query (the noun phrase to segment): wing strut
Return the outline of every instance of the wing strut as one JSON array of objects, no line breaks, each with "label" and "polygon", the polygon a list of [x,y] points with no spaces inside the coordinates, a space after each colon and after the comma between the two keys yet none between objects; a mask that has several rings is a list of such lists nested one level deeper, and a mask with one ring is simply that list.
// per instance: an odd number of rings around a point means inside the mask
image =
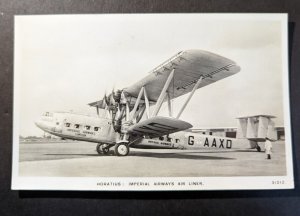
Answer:
[{"label": "wing strut", "polygon": [[125,107],[126,111],[126,116],[125,117],[126,121],[129,121],[130,110],[129,106],[129,102],[127,100],[126,105],[126,109]]},{"label": "wing strut", "polygon": [[144,87],[144,95],[146,110],[146,115],[147,119],[150,118],[150,111],[149,102],[146,90]]},{"label": "wing strut", "polygon": [[169,117],[172,117],[173,115],[173,111],[170,97],[170,93],[168,92],[167,91],[167,95],[168,107]]},{"label": "wing strut", "polygon": [[145,111],[146,107],[144,104],[140,109],[140,110],[136,118],[136,123],[138,123],[141,119]]},{"label": "wing strut", "polygon": [[158,113],[164,100],[167,93],[167,89],[169,88],[170,83],[173,78],[174,74],[174,68],[169,75],[167,80],[164,86],[158,99],[156,103],[156,105],[152,114],[152,118],[153,117],[157,116]]},{"label": "wing strut", "polygon": [[96,106],[97,115],[99,118],[99,108],[100,107]]},{"label": "wing strut", "polygon": [[176,118],[178,119],[184,110],[188,103],[192,97],[194,93],[195,92],[202,81],[203,80],[203,76],[201,75],[197,82],[194,86],[188,97],[180,110]]},{"label": "wing strut", "polygon": [[132,111],[132,114],[130,120],[131,121],[134,119],[135,115],[136,112],[140,102],[142,96],[144,92],[144,87],[142,87],[140,91],[136,101],[134,107]]}]

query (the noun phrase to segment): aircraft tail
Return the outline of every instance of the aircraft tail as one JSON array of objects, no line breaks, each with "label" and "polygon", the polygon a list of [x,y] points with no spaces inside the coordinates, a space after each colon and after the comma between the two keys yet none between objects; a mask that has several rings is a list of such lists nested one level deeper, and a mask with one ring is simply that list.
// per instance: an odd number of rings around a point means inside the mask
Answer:
[{"label": "aircraft tail", "polygon": [[240,117],[238,118],[237,136],[237,139],[247,139],[251,141],[250,144],[252,149],[253,148],[257,147],[257,142],[261,142],[265,141],[266,136],[267,137],[273,140],[276,140],[276,133],[274,125],[275,125],[273,120],[271,119],[276,117],[275,116],[267,115],[256,115],[252,116]]}]

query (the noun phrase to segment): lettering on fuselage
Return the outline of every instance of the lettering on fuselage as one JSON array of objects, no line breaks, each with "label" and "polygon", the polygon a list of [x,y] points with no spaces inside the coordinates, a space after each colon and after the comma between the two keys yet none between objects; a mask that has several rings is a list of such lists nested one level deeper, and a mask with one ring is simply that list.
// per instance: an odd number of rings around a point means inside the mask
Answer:
[{"label": "lettering on fuselage", "polygon": [[172,146],[172,144],[171,143],[160,141],[162,142],[153,140],[148,140],[149,145],[150,144],[154,144],[168,146]]},{"label": "lettering on fuselage", "polygon": [[[206,147],[224,148],[228,148],[228,149],[232,148],[232,140],[226,139],[227,140],[220,138],[213,138],[212,142],[210,143],[209,139],[206,136],[205,141],[203,146]],[[188,145],[194,145],[195,142],[194,137],[195,136],[188,136]]]},{"label": "lettering on fuselage", "polygon": [[87,131],[83,131],[83,133],[91,135],[95,135],[95,133],[93,132]]},{"label": "lettering on fuselage", "polygon": [[155,144],[159,144],[159,142],[157,141],[152,140],[148,140],[148,143]]},{"label": "lettering on fuselage", "polygon": [[80,130],[76,129],[67,129],[67,131],[74,132],[80,132]]},{"label": "lettering on fuselage", "polygon": [[188,139],[188,145],[194,145],[194,136],[189,136]]},{"label": "lettering on fuselage", "polygon": [[86,135],[87,134],[75,133],[76,137],[77,136],[85,137]]},{"label": "lettering on fuselage", "polygon": [[95,135],[95,132],[87,131],[82,131],[82,134],[79,129],[72,129],[68,128],[67,131],[72,132],[74,132],[76,136],[82,136],[80,137],[85,136],[88,134],[89,135]]}]

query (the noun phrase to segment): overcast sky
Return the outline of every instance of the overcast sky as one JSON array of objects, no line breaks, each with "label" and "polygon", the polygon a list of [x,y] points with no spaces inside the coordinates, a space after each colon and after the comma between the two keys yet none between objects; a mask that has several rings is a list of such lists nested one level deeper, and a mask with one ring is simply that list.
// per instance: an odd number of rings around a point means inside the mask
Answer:
[{"label": "overcast sky", "polygon": [[[19,16],[15,18],[15,71],[19,76],[19,91],[14,92],[19,95],[15,104],[19,106],[20,116],[20,134],[24,136],[44,134],[41,130],[35,127],[34,122],[45,111],[74,111],[90,113],[95,111],[86,104],[102,98],[106,89],[109,93],[113,87],[120,89],[129,86],[145,76],[151,70],[181,50],[198,49],[210,51],[233,60],[241,67],[241,72],[196,91],[181,118],[197,127],[221,127],[236,126],[236,117],[251,114],[269,114],[277,116],[276,125],[283,125],[283,100],[282,85],[283,65],[282,57],[285,45],[282,41],[282,25],[280,20],[269,16],[258,16],[251,14],[243,16],[233,15],[229,16],[212,14],[208,15],[181,15],[177,14],[153,15],[147,15],[73,15]],[[175,110],[179,108],[185,96],[174,100]],[[163,106],[162,114],[167,106]]]}]

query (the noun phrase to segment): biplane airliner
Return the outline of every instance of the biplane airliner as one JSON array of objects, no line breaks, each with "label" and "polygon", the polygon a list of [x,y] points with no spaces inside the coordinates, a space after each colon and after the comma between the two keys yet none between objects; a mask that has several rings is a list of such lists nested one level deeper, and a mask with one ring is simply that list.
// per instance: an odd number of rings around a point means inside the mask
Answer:
[{"label": "biplane airliner", "polygon": [[[114,90],[108,95],[104,95],[103,99],[95,102],[89,103],[89,105],[96,108],[97,116],[91,116],[83,115],[67,112],[46,112],[39,120],[35,122],[38,127],[50,134],[66,139],[85,141],[97,143],[96,151],[100,154],[108,154],[111,148],[114,148],[115,155],[120,156],[125,156],[129,154],[130,148],[193,149],[202,148],[229,149],[238,147],[247,144],[251,148],[255,148],[260,152],[259,141],[264,141],[264,139],[272,130],[272,120],[273,116],[264,115],[243,117],[239,119],[239,123],[237,135],[237,139],[233,138],[212,136],[189,132],[187,130],[193,127],[191,124],[180,119],[182,113],[191,99],[196,90],[233,75],[240,71],[240,67],[233,61],[213,53],[201,50],[189,50],[182,51],[155,68],[144,78],[131,86],[118,90]],[[187,94],[186,99],[178,113],[174,115],[171,100]],[[159,112],[164,101],[168,104],[168,116],[158,116]]]}]

